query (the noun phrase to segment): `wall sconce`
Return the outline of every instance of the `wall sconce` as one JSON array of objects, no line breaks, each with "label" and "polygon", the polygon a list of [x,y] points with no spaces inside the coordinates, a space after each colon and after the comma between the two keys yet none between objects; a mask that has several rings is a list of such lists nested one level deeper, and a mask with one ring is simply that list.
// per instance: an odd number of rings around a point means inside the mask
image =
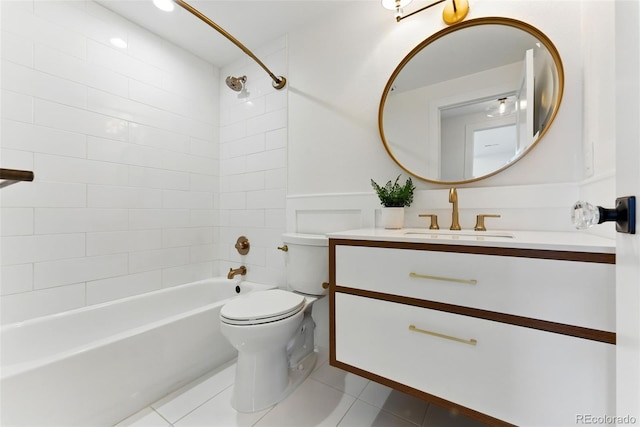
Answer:
[{"label": "wall sconce", "polygon": [[[403,17],[403,9],[406,5],[410,4],[412,0],[382,0],[382,6],[386,9],[390,10],[394,10],[395,12],[394,16],[398,23]],[[445,0],[440,0],[443,1]]]},{"label": "wall sconce", "polygon": [[443,2],[448,1],[443,11],[443,20],[446,24],[451,25],[461,21],[465,18],[469,10],[468,0],[438,0],[432,3],[406,15],[404,15],[403,8],[409,4],[413,0],[382,0],[382,6],[387,9],[395,11],[394,17],[398,23],[403,19],[413,15]]}]

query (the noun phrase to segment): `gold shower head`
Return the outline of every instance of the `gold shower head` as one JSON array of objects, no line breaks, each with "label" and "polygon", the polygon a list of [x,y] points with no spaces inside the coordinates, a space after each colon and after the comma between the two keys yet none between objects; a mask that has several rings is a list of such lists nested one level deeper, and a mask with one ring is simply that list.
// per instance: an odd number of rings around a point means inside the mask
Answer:
[{"label": "gold shower head", "polygon": [[225,81],[228,87],[233,90],[237,92],[239,92],[243,89],[244,85],[246,82],[247,78],[246,76],[238,77],[228,76]]}]

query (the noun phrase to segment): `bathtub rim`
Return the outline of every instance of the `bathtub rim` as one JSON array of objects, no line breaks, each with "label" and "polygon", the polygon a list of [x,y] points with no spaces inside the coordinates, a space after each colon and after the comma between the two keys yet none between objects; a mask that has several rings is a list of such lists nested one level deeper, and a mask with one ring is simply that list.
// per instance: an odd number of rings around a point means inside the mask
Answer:
[{"label": "bathtub rim", "polygon": [[[5,365],[0,365],[0,382],[14,377],[23,373],[87,351],[104,347],[120,340],[140,335],[151,330],[171,323],[181,319],[191,317],[216,307],[224,305],[228,300],[241,294],[237,294],[230,297],[213,302],[179,313],[146,323],[140,326],[120,332],[80,345],[42,357],[32,360]],[[215,282],[228,279],[218,276],[154,291],[78,308],[59,313],[55,313],[5,325],[0,328],[0,338],[5,331],[27,327],[32,324],[38,324],[54,318],[66,317],[107,306],[143,298],[162,293],[170,293],[182,290],[186,287],[195,286],[208,282]],[[228,284],[232,286],[241,285],[251,285],[251,292],[277,288],[278,286],[249,281],[236,281]]]}]

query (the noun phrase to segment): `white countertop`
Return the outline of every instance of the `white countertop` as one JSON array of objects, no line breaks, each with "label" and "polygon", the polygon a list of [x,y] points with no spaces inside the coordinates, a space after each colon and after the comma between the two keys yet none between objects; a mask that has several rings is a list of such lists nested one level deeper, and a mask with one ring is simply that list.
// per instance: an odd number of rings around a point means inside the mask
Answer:
[{"label": "white countertop", "polygon": [[498,247],[581,252],[606,253],[615,253],[615,240],[592,235],[583,231],[563,232],[494,230],[483,232],[468,230],[453,231],[449,230],[430,230],[426,228],[407,228],[394,230],[378,228],[366,228],[326,234],[329,238],[340,239],[381,241],[458,245]]}]

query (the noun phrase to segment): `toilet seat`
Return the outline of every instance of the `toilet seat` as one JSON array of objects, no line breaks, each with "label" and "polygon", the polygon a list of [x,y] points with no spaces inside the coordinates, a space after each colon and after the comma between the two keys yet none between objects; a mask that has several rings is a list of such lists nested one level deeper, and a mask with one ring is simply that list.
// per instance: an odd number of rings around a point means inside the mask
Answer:
[{"label": "toilet seat", "polygon": [[305,298],[301,295],[291,292],[278,289],[271,290],[252,292],[240,297],[234,299],[227,303],[221,308],[220,315],[221,320],[227,324],[240,325],[254,325],[273,322],[287,318],[297,313],[303,309],[305,305]]}]

